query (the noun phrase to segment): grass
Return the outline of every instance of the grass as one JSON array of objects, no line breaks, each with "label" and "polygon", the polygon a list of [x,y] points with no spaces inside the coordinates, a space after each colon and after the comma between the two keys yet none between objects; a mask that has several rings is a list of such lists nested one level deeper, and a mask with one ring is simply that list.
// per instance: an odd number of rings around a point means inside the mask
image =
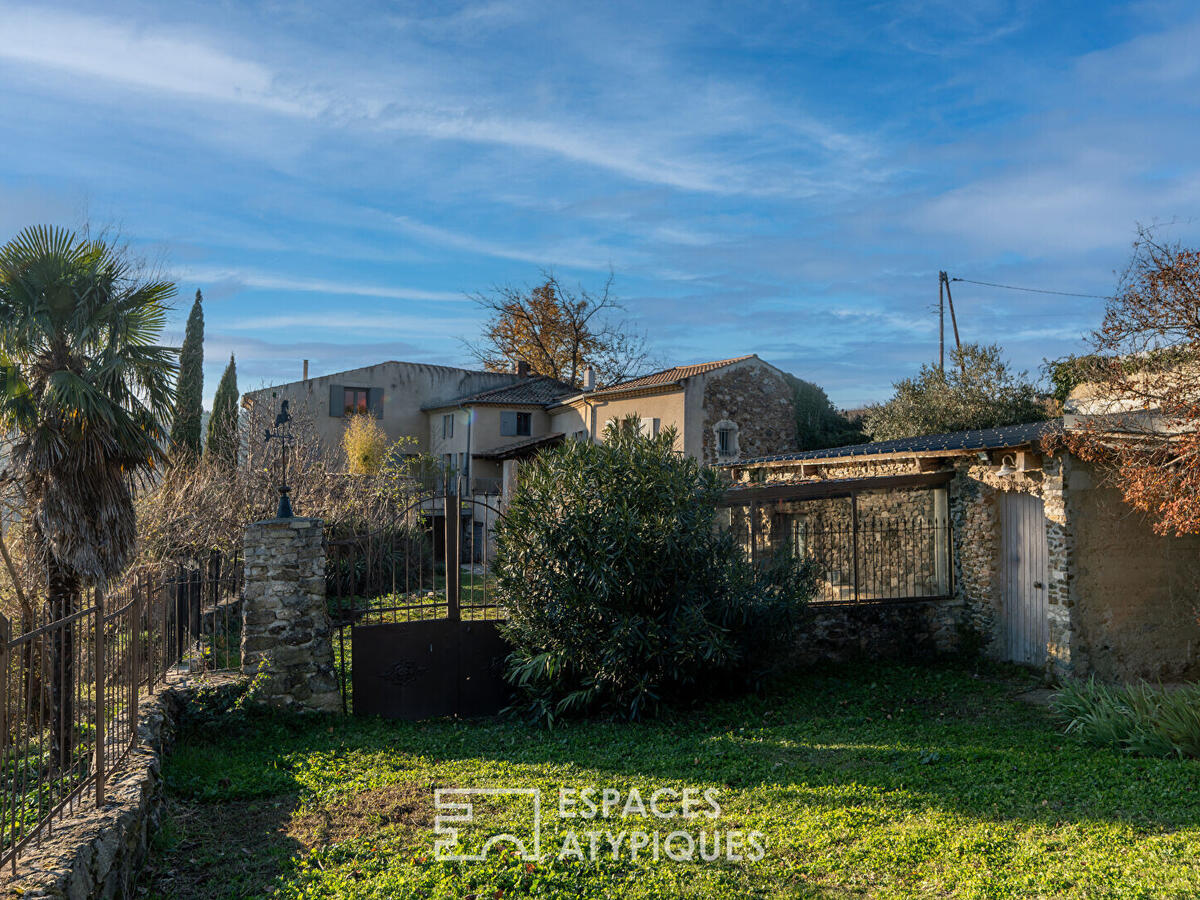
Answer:
[{"label": "grass", "polygon": [[[191,726],[166,767],[170,811],[142,886],[147,897],[486,898],[528,896],[561,898],[776,897],[853,898],[955,897],[1192,898],[1200,891],[1200,761],[1140,758],[1087,746],[1059,731],[1047,710],[1017,698],[1035,684],[1028,675],[1009,669],[873,667],[794,676],[761,697],[719,702],[669,720],[644,724],[574,723],[549,732],[511,721],[384,722],[376,720],[255,714]],[[655,829],[658,821],[611,818],[599,824],[556,818],[557,790],[587,786],[649,792],[662,787],[714,789],[723,813],[718,820],[688,823],[689,830],[761,830],[766,854],[760,861],[706,863],[603,856],[596,863],[554,859],[568,829]],[[433,854],[434,787],[537,787],[548,797],[542,846],[551,852],[540,864],[494,854],[482,863],[437,862]],[[529,829],[516,801],[479,804],[479,820]],[[662,834],[680,828],[677,820],[663,823]]]},{"label": "grass", "polygon": [[[435,574],[426,578],[426,583],[406,592],[399,590],[370,597],[359,595],[351,597],[329,597],[330,614],[339,617],[343,609],[352,609],[361,614],[388,621],[415,621],[444,618],[448,612],[445,593],[446,579],[444,574]],[[491,585],[492,576],[472,573],[465,567],[460,570],[459,602],[464,619],[479,618],[478,611],[470,608],[474,605],[487,606],[496,602]]]}]

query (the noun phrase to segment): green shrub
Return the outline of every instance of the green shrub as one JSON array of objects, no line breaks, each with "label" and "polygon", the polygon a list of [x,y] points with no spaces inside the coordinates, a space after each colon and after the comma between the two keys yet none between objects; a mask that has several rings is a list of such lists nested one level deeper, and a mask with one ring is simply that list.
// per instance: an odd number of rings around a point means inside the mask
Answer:
[{"label": "green shrub", "polygon": [[603,444],[571,441],[528,462],[496,534],[495,587],[510,617],[504,631],[515,649],[509,658],[507,676],[520,697],[515,709],[547,724],[566,714],[603,713],[631,719],[653,714],[669,705],[756,683],[794,640],[800,613],[813,588],[811,568],[782,554],[760,568],[752,567],[730,536],[714,527],[714,505],[721,491],[715,474],[674,450],[676,434],[671,428],[654,437],[641,436],[636,417],[608,426]]},{"label": "green shrub", "polygon": [[1067,731],[1096,746],[1105,746],[1147,756],[1200,757],[1200,685],[1189,685],[1172,691],[1146,684],[1114,687],[1099,684],[1093,679],[1086,682],[1071,682],[1063,686],[1055,696],[1053,704],[1056,713],[1067,722]]}]

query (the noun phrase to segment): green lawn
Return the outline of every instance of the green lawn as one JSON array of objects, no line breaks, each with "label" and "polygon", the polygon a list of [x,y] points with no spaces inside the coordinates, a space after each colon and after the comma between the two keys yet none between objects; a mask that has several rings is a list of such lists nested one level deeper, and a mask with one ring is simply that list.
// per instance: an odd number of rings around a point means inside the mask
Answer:
[{"label": "green lawn", "polygon": [[[142,886],[155,897],[639,897],[1195,897],[1200,895],[1200,762],[1134,758],[1086,748],[1060,733],[1045,709],[1016,698],[1035,683],[1016,670],[877,667],[794,676],[764,697],[717,703],[671,720],[644,724],[576,723],[548,732],[510,721],[401,723],[335,718],[248,717],[188,729],[166,769],[171,810]],[[539,787],[546,798],[540,864],[494,853],[487,862],[438,862],[433,854],[434,787]],[[568,828],[622,830],[761,831],[766,855],[757,862],[684,862],[630,857],[627,843],[616,860],[604,855],[597,862],[555,859]],[[715,788],[722,813],[717,820],[558,819],[557,791],[588,786],[648,792],[664,787]],[[528,827],[519,800],[479,803],[479,828]]]}]

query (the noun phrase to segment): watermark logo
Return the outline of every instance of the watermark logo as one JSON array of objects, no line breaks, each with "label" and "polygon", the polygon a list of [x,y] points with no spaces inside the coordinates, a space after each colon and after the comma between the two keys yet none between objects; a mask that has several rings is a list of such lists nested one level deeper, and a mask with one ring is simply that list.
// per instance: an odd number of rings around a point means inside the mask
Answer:
[{"label": "watermark logo", "polygon": [[613,788],[560,788],[552,806],[546,809],[540,788],[483,788],[444,788],[435,790],[435,857],[444,861],[482,861],[504,848],[526,862],[539,862],[551,856],[560,860],[641,859],[684,861],[759,861],[766,855],[763,832],[719,828],[722,812],[716,788],[630,788],[626,792]]},{"label": "watermark logo", "polygon": [[[523,861],[541,861],[541,790],[533,788],[440,788],[435,790],[435,806],[438,811],[434,821],[435,835],[439,836],[435,843],[435,855],[439,860],[454,861],[483,861],[495,845],[508,845]],[[476,801],[480,798],[495,798],[499,797],[523,798],[529,802],[531,833],[523,835],[507,832],[487,835],[477,853],[465,852],[459,835],[463,828],[476,823]]]}]

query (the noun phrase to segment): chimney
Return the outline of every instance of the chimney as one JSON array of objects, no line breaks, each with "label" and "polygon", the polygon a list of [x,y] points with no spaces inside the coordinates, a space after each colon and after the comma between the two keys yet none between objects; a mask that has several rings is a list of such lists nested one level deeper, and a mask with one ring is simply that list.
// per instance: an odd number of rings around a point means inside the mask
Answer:
[{"label": "chimney", "polygon": [[519,378],[526,378],[530,376],[530,367],[528,362],[523,359],[519,359],[516,362],[515,371]]},{"label": "chimney", "polygon": [[586,391],[590,391],[595,389],[595,369],[590,365],[585,368],[583,376],[583,389]]},{"label": "chimney", "polygon": [[303,361],[303,380],[308,380],[309,361],[305,358]]}]

